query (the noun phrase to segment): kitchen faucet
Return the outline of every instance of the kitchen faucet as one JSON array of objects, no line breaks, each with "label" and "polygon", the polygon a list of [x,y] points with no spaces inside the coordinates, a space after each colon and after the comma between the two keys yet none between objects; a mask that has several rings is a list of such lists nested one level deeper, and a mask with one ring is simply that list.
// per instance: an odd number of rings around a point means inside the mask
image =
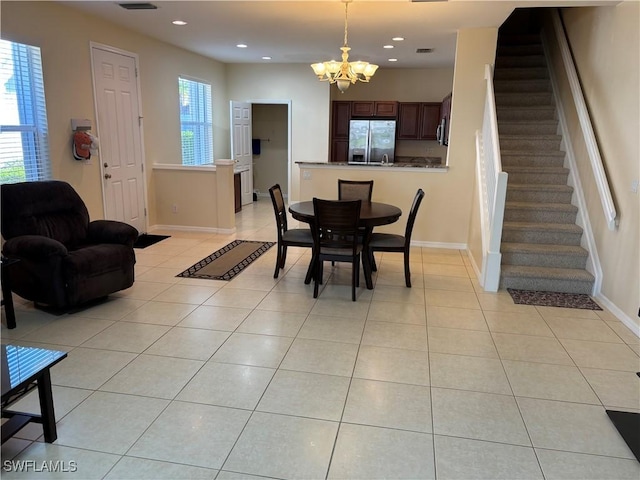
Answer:
[{"label": "kitchen faucet", "polygon": [[383,164],[387,164],[389,159],[388,158],[388,154],[384,153],[386,154],[383,154],[381,162]]}]

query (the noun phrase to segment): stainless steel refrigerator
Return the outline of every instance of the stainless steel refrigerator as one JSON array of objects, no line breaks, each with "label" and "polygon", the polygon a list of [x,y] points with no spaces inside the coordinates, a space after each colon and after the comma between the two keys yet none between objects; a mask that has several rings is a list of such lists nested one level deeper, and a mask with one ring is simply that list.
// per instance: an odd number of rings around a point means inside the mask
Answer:
[{"label": "stainless steel refrigerator", "polygon": [[396,125],[396,121],[390,120],[351,120],[349,132],[349,145],[348,164],[376,164],[393,163],[394,159]]}]

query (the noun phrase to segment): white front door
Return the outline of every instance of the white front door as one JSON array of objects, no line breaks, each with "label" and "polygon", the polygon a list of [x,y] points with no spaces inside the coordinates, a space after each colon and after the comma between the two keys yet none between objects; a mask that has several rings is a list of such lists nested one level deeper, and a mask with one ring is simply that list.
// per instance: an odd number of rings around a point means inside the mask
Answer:
[{"label": "white front door", "polygon": [[95,102],[97,113],[98,136],[100,140],[99,152],[103,185],[103,193],[106,219],[122,221],[135,227],[140,233],[146,232],[146,206],[145,202],[141,123],[136,62],[135,56],[106,49],[93,45],[92,52]]},{"label": "white front door", "polygon": [[253,200],[253,169],[252,146],[251,123],[251,104],[246,102],[231,101],[231,154],[232,158],[236,164],[236,168],[241,169],[241,177],[242,205],[250,204]]}]

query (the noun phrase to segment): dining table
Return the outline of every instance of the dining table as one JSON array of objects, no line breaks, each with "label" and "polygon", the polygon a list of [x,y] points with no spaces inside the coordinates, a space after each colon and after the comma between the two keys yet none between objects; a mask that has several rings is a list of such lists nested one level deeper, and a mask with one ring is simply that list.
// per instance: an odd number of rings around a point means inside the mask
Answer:
[{"label": "dining table", "polygon": [[[374,227],[395,223],[399,219],[402,214],[402,210],[395,206],[387,203],[363,201],[361,207],[359,225],[364,230],[363,243],[363,267],[365,280],[367,289],[373,289],[372,272],[371,266],[369,261],[370,255],[368,248],[368,244]],[[313,226],[315,216],[314,211],[313,200],[290,204],[289,211],[294,219]]]}]

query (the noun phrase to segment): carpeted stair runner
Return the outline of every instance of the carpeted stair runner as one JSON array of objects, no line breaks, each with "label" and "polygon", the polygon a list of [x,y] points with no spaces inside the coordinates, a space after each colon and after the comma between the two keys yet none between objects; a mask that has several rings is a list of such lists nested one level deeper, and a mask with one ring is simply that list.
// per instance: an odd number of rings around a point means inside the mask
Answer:
[{"label": "carpeted stair runner", "polygon": [[558,133],[558,119],[544,53],[539,35],[500,35],[495,67],[494,84],[503,170],[509,174],[501,250],[502,254],[501,288],[591,294],[594,277],[585,270],[588,252],[581,247],[582,229],[576,223],[578,208],[571,204],[573,188],[567,184],[569,170],[564,167],[565,152],[560,149],[562,138]]}]

